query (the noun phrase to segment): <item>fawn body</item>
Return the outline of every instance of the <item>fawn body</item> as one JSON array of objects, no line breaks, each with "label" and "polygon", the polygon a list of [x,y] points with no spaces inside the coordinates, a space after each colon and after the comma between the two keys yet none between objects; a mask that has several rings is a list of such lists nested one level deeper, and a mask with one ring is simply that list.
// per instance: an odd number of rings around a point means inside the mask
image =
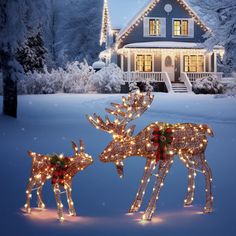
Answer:
[{"label": "fawn body", "polygon": [[90,165],[93,161],[92,157],[85,153],[84,152],[84,146],[82,141],[80,141],[80,153],[76,144],[72,141],[72,146],[75,152],[75,156],[65,158],[63,155],[60,155],[58,159],[56,158],[54,162],[52,162],[53,155],[44,155],[32,152],[28,152],[29,156],[32,157],[32,165],[31,174],[27,188],[26,193],[26,201],[25,208],[27,213],[31,213],[30,202],[33,188],[37,189],[37,195],[38,207],[42,209],[45,208],[42,197],[42,188],[46,181],[52,178],[53,190],[54,190],[55,198],[57,203],[58,215],[60,221],[64,221],[63,214],[63,205],[61,201],[60,194],[61,194],[60,187],[64,188],[66,192],[69,209],[69,214],[75,217],[76,213],[74,206],[71,193],[72,193],[72,178],[80,171],[84,169]]}]

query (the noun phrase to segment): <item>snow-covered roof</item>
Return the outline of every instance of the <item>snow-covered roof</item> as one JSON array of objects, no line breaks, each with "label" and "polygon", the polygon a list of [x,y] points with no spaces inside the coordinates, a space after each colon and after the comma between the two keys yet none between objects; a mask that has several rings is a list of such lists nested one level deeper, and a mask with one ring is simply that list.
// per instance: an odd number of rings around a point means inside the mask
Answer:
[{"label": "snow-covered roof", "polygon": [[[124,48],[199,48],[197,49],[205,48],[205,45],[200,43],[184,42],[178,42],[164,41],[159,42],[155,41],[156,42],[150,42],[134,43],[125,45]],[[217,46],[216,47],[217,49],[221,49],[223,47]]]}]

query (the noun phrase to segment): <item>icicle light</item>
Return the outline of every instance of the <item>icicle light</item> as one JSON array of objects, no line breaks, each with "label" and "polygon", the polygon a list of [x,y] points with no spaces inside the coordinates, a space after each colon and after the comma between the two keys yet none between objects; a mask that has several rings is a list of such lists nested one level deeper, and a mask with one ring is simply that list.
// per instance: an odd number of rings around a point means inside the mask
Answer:
[{"label": "icicle light", "polygon": [[142,216],[143,220],[151,220],[156,207],[156,203],[158,199],[161,188],[174,160],[174,156],[178,155],[181,160],[188,170],[188,189],[186,199],[183,201],[185,206],[191,205],[194,199],[196,169],[200,171],[205,175],[206,189],[206,204],[204,209],[204,213],[208,213],[212,212],[213,197],[212,196],[212,174],[204,155],[207,145],[207,135],[213,136],[213,131],[205,124],[180,123],[176,124],[170,124],[162,122],[156,122],[149,125],[134,137],[133,134],[135,127],[134,125],[129,128],[126,127],[129,122],[141,116],[150,106],[155,97],[149,93],[129,93],[128,98],[122,97],[122,104],[111,103],[113,109],[105,109],[110,114],[116,117],[113,123],[107,115],[104,121],[100,116],[95,114],[92,116],[87,116],[88,121],[95,127],[109,133],[113,136],[113,141],[111,141],[99,157],[102,162],[112,162],[115,164],[118,174],[122,178],[124,174],[124,165],[123,161],[128,157],[133,156],[140,156],[146,158],[146,164],[140,186],[134,201],[129,211],[131,213],[136,212],[140,209],[148,182],[158,163],[158,172],[149,203],[145,212]]}]

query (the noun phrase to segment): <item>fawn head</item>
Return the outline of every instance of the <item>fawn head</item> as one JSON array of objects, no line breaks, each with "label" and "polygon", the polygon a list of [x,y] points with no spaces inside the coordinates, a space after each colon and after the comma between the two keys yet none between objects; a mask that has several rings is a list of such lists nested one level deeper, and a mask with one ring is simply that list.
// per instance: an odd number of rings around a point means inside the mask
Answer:
[{"label": "fawn head", "polygon": [[133,93],[129,93],[128,98],[122,96],[122,104],[111,103],[112,109],[106,109],[107,112],[115,117],[114,121],[111,121],[107,115],[104,120],[99,116],[95,114],[92,116],[87,116],[88,121],[92,124],[95,128],[100,129],[111,134],[113,139],[103,151],[100,156],[100,161],[105,162],[113,162],[116,166],[117,171],[120,177],[123,177],[123,160],[127,157],[132,155],[132,145],[135,145],[133,134],[135,128],[135,124],[129,128],[127,128],[128,123],[133,120],[141,116],[150,106],[154,98],[149,91],[146,94],[138,92]]},{"label": "fawn head", "polygon": [[75,154],[73,158],[74,160],[78,165],[81,170],[85,169],[87,167],[93,163],[93,160],[91,156],[86,153],[85,154],[85,149],[84,144],[82,140],[80,140],[80,145],[79,149],[78,146],[74,143],[76,142],[72,142],[72,146],[74,150]]}]

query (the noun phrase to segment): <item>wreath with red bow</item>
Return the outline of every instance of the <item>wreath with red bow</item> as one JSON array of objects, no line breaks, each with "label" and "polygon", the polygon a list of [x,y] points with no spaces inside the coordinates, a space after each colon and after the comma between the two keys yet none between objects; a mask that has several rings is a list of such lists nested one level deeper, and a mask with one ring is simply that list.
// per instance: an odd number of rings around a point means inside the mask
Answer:
[{"label": "wreath with red bow", "polygon": [[59,155],[55,154],[54,155],[50,157],[51,168],[53,168],[52,178],[51,182],[53,186],[54,185],[57,183],[62,186],[64,186],[64,180],[66,172],[68,168],[68,165],[70,161],[70,159],[69,157],[65,157],[61,158]]},{"label": "wreath with red bow", "polygon": [[151,140],[152,141],[154,146],[157,147],[156,158],[156,162],[158,162],[160,160],[167,160],[170,156],[170,154],[168,152],[168,146],[172,143],[173,139],[173,132],[171,128],[167,126],[164,126],[161,130],[159,127],[155,127],[152,133],[153,137]]}]

